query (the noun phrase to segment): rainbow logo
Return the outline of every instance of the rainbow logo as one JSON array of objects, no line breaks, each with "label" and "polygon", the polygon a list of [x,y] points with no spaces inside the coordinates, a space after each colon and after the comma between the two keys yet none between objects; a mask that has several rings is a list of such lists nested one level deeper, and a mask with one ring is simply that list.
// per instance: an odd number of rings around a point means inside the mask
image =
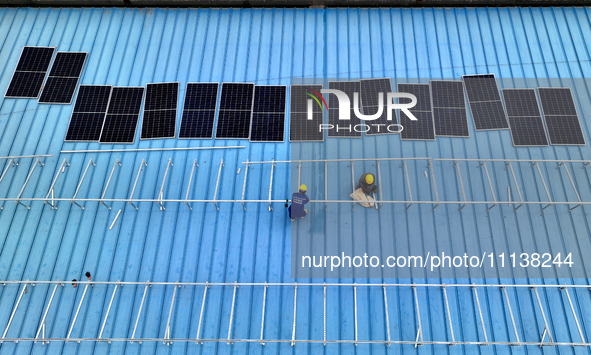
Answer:
[{"label": "rainbow logo", "polygon": [[[323,97],[322,94],[312,89],[308,88],[307,89],[315,94],[321,99],[325,106],[328,111],[328,107],[326,103],[326,102]],[[319,106],[322,112],[322,105],[319,100],[316,96],[310,93],[305,93],[309,96],[315,100]]]}]

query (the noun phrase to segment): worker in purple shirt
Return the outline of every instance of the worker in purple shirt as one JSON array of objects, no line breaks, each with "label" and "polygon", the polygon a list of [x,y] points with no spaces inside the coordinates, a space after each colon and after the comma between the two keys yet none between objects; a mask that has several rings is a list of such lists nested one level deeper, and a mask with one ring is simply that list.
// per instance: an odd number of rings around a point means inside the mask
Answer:
[{"label": "worker in purple shirt", "polygon": [[291,206],[289,206],[288,210],[291,221],[295,221],[296,217],[304,218],[307,214],[307,209],[304,208],[304,205],[308,203],[310,199],[306,195],[307,189],[306,185],[302,184],[299,188],[298,192],[292,194],[292,202]]}]

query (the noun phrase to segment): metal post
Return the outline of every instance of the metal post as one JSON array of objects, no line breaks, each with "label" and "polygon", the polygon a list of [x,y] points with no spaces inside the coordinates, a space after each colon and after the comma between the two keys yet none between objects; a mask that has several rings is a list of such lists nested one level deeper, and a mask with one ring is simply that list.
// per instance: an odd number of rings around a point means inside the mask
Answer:
[{"label": "metal post", "polygon": [[[23,296],[26,291],[27,285],[28,284],[24,284],[19,296],[16,304],[12,312],[10,317],[6,328],[2,336],[2,339],[5,339],[7,333],[10,327],[12,321],[20,303]],[[1,341],[0,341],[1,344],[3,342]]]},{"label": "metal post", "polygon": [[[378,159],[377,163],[378,175],[379,189],[380,197],[380,201],[383,201],[383,195],[382,182],[380,165],[380,161]],[[383,206],[383,202],[381,202],[381,206]]]},{"label": "metal post", "polygon": [[581,342],[584,343],[585,343],[585,339],[578,320],[577,316],[570,297],[568,290],[568,289],[566,286],[562,289],[564,289],[567,296],[568,301],[572,311],[575,322],[577,326],[578,331],[581,338]]},{"label": "metal post", "polygon": [[110,300],[110,302],[105,316],[98,339],[101,339],[106,324],[112,305],[118,286],[118,284],[116,284]]},{"label": "metal post", "polygon": [[324,284],[323,290],[324,288],[324,293],[323,312],[323,336],[324,334],[323,339],[324,340],[323,345],[326,346],[326,281]]},{"label": "metal post", "polygon": [[117,165],[121,166],[121,162],[119,160],[117,158],[114,164],[108,180],[103,193],[99,202],[99,204],[102,204],[110,210],[112,208],[111,207],[103,202],[104,197],[106,193],[110,183],[116,167]]},{"label": "metal post", "polygon": [[455,346],[455,338],[453,330],[453,326],[451,316],[447,294],[445,285],[444,287],[443,285],[442,287],[444,294],[445,299],[446,307],[450,329],[452,341],[452,343],[451,345]]},{"label": "metal post", "polygon": [[6,166],[1,176],[0,177],[0,183],[3,180],[9,168],[14,165],[14,167],[17,167],[18,165],[19,164],[15,162],[14,159],[10,159],[10,160]]},{"label": "metal post", "polygon": [[94,166],[96,166],[96,164],[90,159],[88,163],[81,179],[78,185],[74,195],[71,201],[72,204],[75,204],[84,210],[84,207],[77,203],[75,200],[81,186],[84,180],[88,170],[91,164]]},{"label": "metal post", "polygon": [[[170,339],[171,334],[170,325],[171,318],[177,291],[178,285],[175,285],[171,302],[166,328],[164,339]],[[173,344],[171,343],[173,342],[168,342],[164,341],[163,343],[167,345]]]},{"label": "metal post", "polygon": [[[417,314],[418,325],[418,329],[416,338],[415,343],[415,347],[416,349],[418,345],[423,345],[423,335],[421,321],[419,305],[417,292],[416,287],[417,286],[412,286],[414,293],[415,302]],[[420,337],[420,341],[419,343],[419,339]]]},{"label": "metal post", "polygon": [[[356,190],[355,181],[354,166],[354,162],[352,161],[350,161],[352,174],[352,190],[354,195]],[[356,203],[355,202],[355,198],[354,200],[352,209],[354,209]]]},{"label": "metal post", "polygon": [[[136,320],[134,328],[131,339],[130,343],[133,343],[133,339],[134,339],[138,324],[142,311],[143,306],[148,288],[150,286],[149,281],[149,279],[146,283],[145,288],[140,306]],[[142,160],[142,164],[144,163]],[[139,342],[140,344],[142,343],[140,342]],[[141,165],[140,168],[141,170]]]},{"label": "metal post", "polygon": [[457,169],[457,171],[460,182],[462,192],[464,203],[459,209],[461,211],[466,205],[467,207],[466,200],[467,202],[466,198],[465,191],[462,178],[461,175],[459,164],[457,160],[454,161],[454,165]]},{"label": "metal post", "polygon": [[520,200],[520,205],[515,208],[515,210],[516,210],[522,206],[524,205],[523,200],[515,174],[511,162],[507,162],[509,163],[507,165],[510,167],[511,171],[516,187]]},{"label": "metal post", "polygon": [[551,197],[541,171],[539,167],[539,165],[537,161],[534,161],[533,166],[534,164],[537,168],[538,172],[543,184],[545,190],[550,203],[544,207],[543,206],[542,211],[546,209],[548,207],[553,205]]},{"label": "metal post", "polygon": [[246,164],[244,181],[243,185],[242,198],[241,205],[242,205],[244,210],[246,210],[246,206],[244,206],[244,201],[246,185],[248,172],[249,170],[249,161],[247,158]]},{"label": "metal post", "polygon": [[413,205],[412,193],[411,188],[409,176],[407,167],[406,160],[403,160],[403,164],[405,172],[408,189],[409,193],[410,203],[407,207],[406,205],[406,209],[407,211],[409,207]]},{"label": "metal post", "polygon": [[235,282],[234,286],[232,304],[230,317],[229,324],[228,335],[227,340],[227,344],[232,344],[234,343],[230,341],[233,322],[233,318],[235,303],[236,295],[236,291],[238,287],[237,282]]},{"label": "metal post", "polygon": [[[327,166],[327,162],[325,161],[325,181],[325,200],[328,201],[328,175]],[[325,202],[325,210],[327,210],[327,203],[329,202]]]},{"label": "metal post", "polygon": [[163,179],[161,186],[160,192],[158,197],[159,201],[158,203],[160,206],[160,210],[165,210],[165,208],[163,204],[163,192],[165,183],[170,166],[174,166],[173,165],[170,158],[169,158],[168,162]]},{"label": "metal post", "polygon": [[[301,160],[298,165],[298,190],[301,183]],[[272,165],[274,166],[275,164],[273,163]]]},{"label": "metal post", "polygon": [[223,161],[223,159],[221,159],[216,185],[213,201],[213,205],[215,206],[218,211],[219,209],[219,208],[216,203],[217,194],[218,190],[222,167],[224,166]]},{"label": "metal post", "polygon": [[541,339],[540,344],[540,348],[542,348],[545,334],[547,333],[549,337],[551,346],[554,346],[553,338],[549,329],[545,315],[536,286],[535,285],[530,289],[533,289],[535,293],[540,309],[544,323],[545,328],[544,329]]},{"label": "metal post", "polygon": [[386,319],[387,334],[388,340],[387,345],[390,346],[391,336],[390,337],[390,332],[389,317],[388,306],[387,293],[385,283],[384,284],[383,288],[384,294],[385,307]]},{"label": "metal post", "polygon": [[122,211],[122,209],[120,209],[117,214],[110,226],[109,229],[109,230],[113,230],[112,229],[119,217]]},{"label": "metal post", "polygon": [[580,206],[581,206],[581,202],[582,202],[579,194],[577,190],[571,175],[565,163],[563,162],[558,164],[560,165],[558,166],[563,165],[570,181],[578,200],[579,204],[569,209],[571,211],[576,208]]},{"label": "metal post", "polygon": [[500,288],[504,291],[505,297],[509,311],[516,338],[518,346],[521,346],[515,322],[510,304],[508,295],[506,289],[507,288],[503,286]]},{"label": "metal post", "polygon": [[[272,163],[271,166],[270,187],[269,185],[269,204],[268,202],[269,207],[269,211],[272,211],[273,209],[271,205],[272,192],[273,182],[273,175],[274,171],[275,163]],[[274,161],[274,159],[271,160]],[[299,184],[298,187],[299,189]]]},{"label": "metal post", "polygon": [[263,289],[264,291],[263,296],[262,315],[261,326],[260,343],[261,345],[265,345],[265,343],[263,341],[264,326],[265,316],[266,296],[267,289],[266,280]]},{"label": "metal post", "polygon": [[27,208],[28,209],[30,209],[30,207],[26,205],[19,201],[22,194],[29,180],[37,165],[38,164],[41,166],[45,165],[41,161],[40,163],[40,158],[37,158],[33,165],[33,166],[28,175],[23,186],[22,187],[15,201],[15,204],[19,204]]},{"label": "metal post", "polygon": [[[45,200],[44,202],[45,204],[49,204],[51,207],[51,209],[56,209],[58,208],[54,204],[53,198],[54,186],[60,174],[65,172],[65,167],[69,166],[70,164],[66,161],[68,160],[64,159],[58,170],[58,171],[51,185]],[[52,202],[50,203],[48,202],[50,194],[52,197]]]},{"label": "metal post", "polygon": [[191,204],[190,206],[187,201],[189,196],[190,191],[193,177],[195,168],[196,166],[198,167],[197,159],[195,159],[192,168],[190,178],[187,189],[185,201],[185,205],[191,210],[192,210]]},{"label": "metal post", "polygon": [[354,311],[355,311],[354,315],[355,325],[355,346],[359,345],[358,344],[358,334],[357,307],[357,300],[356,283],[354,283]]},{"label": "metal post", "polygon": [[45,311],[38,330],[36,334],[35,339],[38,339],[39,335],[43,328],[43,338],[45,338],[44,333],[45,325],[45,321],[50,307],[54,297],[57,288],[59,284],[55,284],[53,291]]},{"label": "metal post", "polygon": [[474,285],[472,288],[474,291],[475,296],[478,308],[479,314],[483,332],[484,334],[485,341],[487,344],[488,347],[488,339],[486,331],[482,313],[480,304],[478,296],[476,287]]},{"label": "metal post", "polygon": [[437,203],[433,208],[434,211],[439,205],[439,200],[438,193],[436,185],[436,181],[433,168],[433,164],[431,159],[429,159],[428,165],[430,168],[431,173],[434,187],[435,192],[437,201]]},{"label": "metal post", "polygon": [[482,161],[481,166],[484,166],[486,175],[488,180],[489,186],[490,187],[494,202],[494,204],[493,205],[488,207],[486,211],[490,211],[490,209],[496,206],[497,206],[497,202],[496,198],[492,184],[489,173],[487,168],[486,161]]},{"label": "metal post", "polygon": [[295,345],[296,325],[296,316],[297,296],[297,282],[295,283],[294,294],[294,318],[293,322],[292,339],[291,346],[293,346]]},{"label": "metal post", "polygon": [[128,203],[132,205],[137,211],[138,209],[138,207],[134,204],[133,204],[132,200],[138,181],[140,174],[144,165],[145,166],[147,167],[147,162],[146,164],[145,159],[142,159],[140,166],[137,173],[133,188],[132,189],[131,195],[130,195]]},{"label": "metal post", "polygon": [[66,339],[66,342],[68,342],[68,338],[69,339],[78,316],[80,309],[85,297],[89,284],[87,283],[84,289],[84,291],[78,306],[73,320]]},{"label": "metal post", "polygon": [[[203,297],[201,310],[200,314],[198,327],[196,339],[196,344],[198,344],[199,343],[201,328],[204,310],[207,292],[207,291],[209,287],[206,282],[205,286],[204,291]],[[203,342],[200,343],[203,344]]]}]

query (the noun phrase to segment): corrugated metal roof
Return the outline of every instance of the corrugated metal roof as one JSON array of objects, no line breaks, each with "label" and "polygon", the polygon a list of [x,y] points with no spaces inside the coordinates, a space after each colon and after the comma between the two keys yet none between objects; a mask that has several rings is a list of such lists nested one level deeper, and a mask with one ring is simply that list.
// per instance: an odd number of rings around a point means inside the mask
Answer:
[{"label": "corrugated metal roof", "polygon": [[[588,38],[591,34],[589,8],[315,9],[140,9],[1,8],[0,13],[0,88],[7,87],[23,45],[57,46],[59,50],[90,52],[80,84],[139,86],[152,82],[212,82],[236,81],[287,85],[295,77],[327,77],[458,78],[463,74],[494,73],[500,78],[586,78],[591,70]],[[180,203],[168,203],[164,212],[154,203],[141,203],[137,212],[123,202],[114,202],[110,211],[94,202],[86,202],[84,210],[64,201],[54,211],[40,201],[31,203],[30,211],[8,200],[0,214],[0,280],[72,280],[91,270],[94,280],[197,282],[290,282],[291,225],[280,204],[270,214],[266,204],[218,204],[194,203],[192,212]],[[192,195],[196,200],[213,198],[221,158],[224,162],[218,194],[218,199],[241,199],[242,181],[236,173],[244,161],[289,160],[292,153],[290,143],[261,144],[228,140],[163,140],[139,141],[139,131],[133,148],[246,145],[242,150],[58,154],[61,149],[107,149],[111,146],[63,142],[72,106],[38,105],[35,100],[0,99],[0,155],[56,154],[32,175],[23,196],[45,196],[64,157],[72,164],[56,186],[55,196],[72,197],[89,159],[94,159],[78,195],[99,199],[116,158],[121,160],[106,196],[129,196],[142,158],[149,164],[140,177],[136,193],[139,198],[157,198],[169,157],[174,160],[164,189],[166,197],[183,199],[194,159],[198,161]],[[570,213],[563,206],[544,214],[536,206],[517,216],[512,207],[500,206],[488,215],[482,205],[458,212],[456,206],[415,206],[407,212],[402,205],[386,205],[379,214],[353,214],[346,205],[324,210],[320,204],[311,208],[326,221],[326,233],[342,232],[369,237],[377,235],[417,252],[431,243],[448,252],[451,235],[461,235],[467,251],[494,249],[490,236],[494,234],[508,244],[534,248],[538,244],[562,246],[573,252],[591,249],[586,205]],[[436,142],[401,142],[397,135],[363,140],[327,140],[325,145],[310,145],[314,155],[324,158],[403,157],[562,159],[590,159],[589,147],[513,148],[509,131],[490,131],[465,139],[438,138]],[[322,344],[278,344],[174,343],[171,347],[155,342],[134,343],[54,342],[48,345],[21,342],[2,344],[1,353],[146,353],[245,352],[352,353],[415,351],[414,345]],[[53,288],[39,283],[23,297],[6,337],[34,337]],[[266,309],[265,339],[291,339],[294,316],[293,289],[269,290]],[[122,286],[115,298],[106,330],[110,337],[131,337],[144,290],[142,286]],[[200,337],[211,339],[226,339],[232,305],[233,286],[210,288]],[[232,338],[259,338],[262,291],[244,286],[237,291]],[[75,337],[97,338],[114,286],[97,285],[89,290],[73,331]],[[296,339],[323,339],[322,291],[303,287],[298,290]],[[194,338],[197,333],[203,286],[178,289],[172,326],[172,338]],[[163,338],[173,288],[151,287],[136,337]],[[327,327],[329,339],[355,339],[354,313],[350,312],[353,290],[329,290]],[[82,288],[59,287],[47,317],[47,337],[65,338],[82,296]],[[382,290],[358,290],[359,339],[385,339]],[[479,321],[471,292],[448,292],[456,340],[478,339]],[[389,317],[393,339],[410,340],[417,335],[411,289],[391,292]],[[550,290],[541,294],[553,336],[560,341],[578,341],[578,333],[564,297]],[[540,312],[529,289],[509,292],[520,335],[526,341],[540,341]],[[420,295],[425,340],[450,339],[442,293],[434,290]],[[501,290],[487,291],[482,311],[492,340],[506,341],[514,338]],[[0,185],[0,196],[17,196],[34,162],[23,158]],[[249,171],[247,199],[267,199],[270,168],[256,167]],[[418,351],[479,352],[543,352],[537,348],[425,346]],[[7,325],[21,288],[11,285],[0,287],[0,327]],[[585,337],[591,320],[589,291],[581,288],[572,294]],[[290,194],[290,169],[279,165],[274,172],[273,198],[282,199]],[[587,283],[586,279],[491,279],[468,279],[472,282]],[[467,191],[477,199],[487,194],[482,174],[466,174]],[[591,141],[588,128],[589,93],[584,86],[577,93],[586,141]],[[568,198],[563,177],[550,170],[543,174],[557,189],[551,191],[556,200]],[[458,187],[441,167],[441,197],[458,196]],[[573,171],[583,199],[590,200],[587,170]],[[416,169],[418,198],[432,199],[429,181],[419,180],[420,169]],[[323,177],[312,170],[301,172],[321,192]],[[351,181],[344,178],[330,186],[333,195],[349,190]],[[393,172],[389,193],[395,199],[401,175]],[[496,192],[508,185],[507,176],[495,175],[493,179]],[[532,195],[544,194],[523,175],[520,179]],[[414,278],[410,282],[463,282],[467,280]],[[112,229],[108,229],[120,208],[124,210]],[[339,175],[349,177],[350,169],[342,166]]]}]

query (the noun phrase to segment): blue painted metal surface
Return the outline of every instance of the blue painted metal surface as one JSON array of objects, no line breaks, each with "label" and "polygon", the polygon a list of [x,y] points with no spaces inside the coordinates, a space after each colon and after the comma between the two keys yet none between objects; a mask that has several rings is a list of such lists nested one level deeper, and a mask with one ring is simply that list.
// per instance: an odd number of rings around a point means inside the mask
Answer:
[{"label": "blue painted metal surface", "polygon": [[[62,9],[1,8],[0,19],[0,90],[6,90],[23,45],[57,46],[59,50],[90,52],[80,84],[139,86],[152,82],[179,81],[183,90],[186,82],[244,81],[259,84],[289,84],[292,77],[329,77],[458,78],[463,74],[494,72],[499,78],[581,78],[591,76],[589,8],[347,9]],[[141,203],[137,212],[122,202],[111,203],[112,211],[88,201],[84,210],[63,201],[55,211],[36,201],[28,211],[9,201],[0,214],[0,280],[71,280],[91,271],[94,280],[210,282],[290,282],[290,221],[279,204],[271,214],[265,204],[248,204],[245,212],[239,204],[219,204],[219,212],[212,204],[194,203],[192,212],[180,204],[168,203],[164,212],[154,203]],[[246,149],[225,151],[125,153],[59,155],[60,149],[106,149],[112,146],[63,142],[72,106],[39,105],[33,100],[0,99],[0,156],[28,154],[56,154],[32,175],[24,196],[44,197],[64,156],[72,164],[56,186],[56,196],[71,197],[89,159],[96,161],[80,190],[79,197],[99,198],[116,158],[121,160],[106,196],[129,196],[142,158],[149,164],[139,179],[137,198],[157,198],[168,158],[174,159],[165,188],[166,198],[184,198],[193,160],[199,160],[191,195],[195,199],[213,198],[220,159],[224,160],[218,199],[241,198],[243,172],[235,174],[244,160],[287,160],[291,157],[290,143],[258,144],[228,140],[169,140],[139,141],[139,130],[134,148],[245,145]],[[532,207],[522,221],[507,207],[500,207],[488,216],[477,208],[466,208],[462,215],[454,207],[441,206],[435,214],[428,205],[405,211],[403,205],[387,206],[380,214],[352,214],[348,206],[338,206],[324,216],[327,228],[340,228],[356,235],[374,236],[386,223],[396,223],[395,241],[418,253],[423,245],[435,243],[444,251],[452,250],[446,241],[452,233],[464,235],[462,250],[495,249],[487,244],[489,234],[503,234],[506,242],[524,245],[571,243],[568,249],[590,248],[587,206],[571,213],[549,213],[539,218],[539,209]],[[557,348],[463,347],[395,345],[309,344],[278,344],[175,343],[169,347],[161,343],[53,343],[46,345],[24,342],[1,344],[1,354],[50,353],[254,353],[396,353],[400,352],[499,353],[558,353]],[[469,139],[439,138],[435,143],[401,142],[397,135],[358,141],[330,139],[325,145],[301,145],[302,149],[317,149],[316,156],[330,158],[406,156],[565,159],[590,159],[589,146],[513,149],[508,131],[491,131]],[[293,319],[293,289],[268,290],[264,337],[271,339],[291,339]],[[34,337],[53,288],[38,284],[24,296],[7,337]],[[123,286],[117,293],[105,331],[108,336],[131,337],[144,287]],[[258,338],[263,290],[242,286],[237,292],[233,333],[235,338]],[[178,289],[172,328],[172,338],[195,338],[204,287]],[[202,338],[226,338],[234,287],[212,287],[208,293]],[[322,339],[322,289],[298,288],[297,339]],[[358,290],[359,339],[385,339],[382,290]],[[163,337],[173,288],[152,286],[137,331],[141,337]],[[348,311],[353,299],[352,289],[330,290],[328,296],[328,339],[354,339],[354,314]],[[72,334],[79,337],[97,337],[113,288],[97,285],[90,289]],[[414,339],[417,330],[411,290],[391,291],[389,297],[392,339]],[[65,337],[83,290],[59,286],[47,322],[48,337]],[[470,340],[478,337],[478,322],[471,294],[467,290],[448,292],[456,338]],[[450,334],[440,290],[420,294],[425,339],[448,339]],[[520,335],[526,340],[539,341],[540,316],[529,289],[509,292]],[[489,338],[498,341],[512,340],[512,330],[501,293],[490,291],[482,302]],[[555,339],[578,341],[568,306],[557,292],[541,292],[542,301],[550,315],[550,327]],[[246,199],[267,199],[270,167],[256,167],[249,171]],[[0,185],[0,197],[17,195],[33,162],[24,159]],[[591,295],[583,288],[572,295],[587,340],[591,335]],[[0,330],[6,325],[21,289],[15,286],[0,286]],[[275,168],[273,198],[280,199],[290,195],[290,170],[284,165]],[[474,282],[584,283],[588,280],[518,279],[470,279]],[[578,94],[583,128],[588,143],[589,94],[585,87]],[[480,175],[467,175],[465,183],[473,196],[485,196],[485,185]],[[301,174],[321,190],[323,175],[305,170]],[[344,179],[331,186],[334,193],[350,189],[350,180]],[[458,187],[444,179],[441,194],[457,194]],[[561,348],[560,353],[589,353],[587,348]],[[414,278],[412,282],[461,282],[454,279],[428,280]],[[496,188],[506,186],[505,177],[493,177]],[[403,176],[393,171],[392,192]],[[574,173],[577,180],[589,181],[583,169]],[[560,183],[562,178],[550,170],[545,176]],[[111,231],[109,227],[120,208],[124,211]],[[418,170],[410,173],[426,187]],[[567,195],[564,189],[552,192],[557,198]],[[591,196],[588,186],[580,192],[585,197]],[[544,193],[529,185],[532,194]],[[421,198],[430,199],[429,187]],[[343,166],[342,177],[351,174]],[[343,227],[352,221],[353,229]]]}]

